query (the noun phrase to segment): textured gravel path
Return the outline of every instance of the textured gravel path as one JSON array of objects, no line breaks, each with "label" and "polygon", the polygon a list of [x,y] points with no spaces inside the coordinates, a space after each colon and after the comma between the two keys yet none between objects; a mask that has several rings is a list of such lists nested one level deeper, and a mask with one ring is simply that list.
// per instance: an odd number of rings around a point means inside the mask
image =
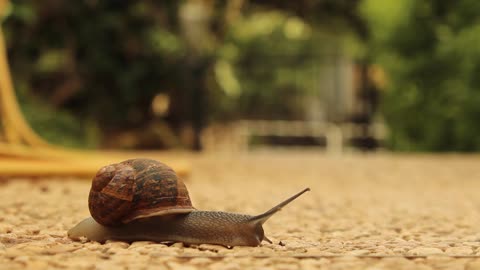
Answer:
[{"label": "textured gravel path", "polygon": [[259,247],[237,247],[230,249],[213,245],[185,246],[180,243],[169,245],[147,242],[108,242],[103,245],[92,242],[74,242],[66,237],[66,231],[89,214],[86,203],[90,182],[76,179],[20,180],[5,180],[0,183],[0,269],[53,269],[57,268],[100,269],[126,268],[133,269],[245,269],[249,268],[280,269],[480,269],[480,156],[419,156],[361,155],[332,157],[311,153],[275,152],[257,154],[187,156],[193,164],[192,175],[186,182],[195,206],[199,209],[218,210],[255,214],[262,212],[305,187],[312,189],[268,221],[264,227],[267,235],[274,243],[264,243]]}]

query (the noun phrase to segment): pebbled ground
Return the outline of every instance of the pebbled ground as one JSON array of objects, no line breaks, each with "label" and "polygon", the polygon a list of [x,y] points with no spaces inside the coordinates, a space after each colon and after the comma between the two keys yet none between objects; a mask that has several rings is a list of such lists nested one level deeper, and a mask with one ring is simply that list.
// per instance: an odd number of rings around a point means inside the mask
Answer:
[{"label": "pebbled ground", "polygon": [[442,155],[363,155],[327,156],[319,153],[274,151],[245,154],[220,154],[186,155],[193,165],[192,175],[186,181],[194,205],[199,209],[218,210],[254,214],[262,212],[305,187],[309,187],[313,190],[305,194],[268,221],[264,227],[267,235],[274,243],[264,243],[259,247],[237,247],[230,249],[213,245],[186,246],[180,243],[169,245],[147,242],[124,243],[111,241],[103,245],[91,242],[74,242],[66,237],[66,231],[89,214],[86,203],[90,182],[81,179],[13,180],[5,179],[0,182],[0,269],[112,269],[119,268],[142,269],[238,269],[258,268],[267,269],[456,269],[480,269],[480,156]]}]

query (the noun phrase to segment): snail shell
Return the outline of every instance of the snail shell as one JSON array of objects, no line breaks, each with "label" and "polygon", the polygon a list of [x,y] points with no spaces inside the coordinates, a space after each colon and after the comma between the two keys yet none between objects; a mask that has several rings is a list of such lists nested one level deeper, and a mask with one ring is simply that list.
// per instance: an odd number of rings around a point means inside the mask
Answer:
[{"label": "snail shell", "polygon": [[170,167],[158,161],[147,159],[131,159],[119,163],[106,166],[100,169],[93,179],[88,201],[89,209],[92,217],[99,223],[106,226],[118,226],[140,218],[170,214],[187,213],[194,211],[186,186],[183,182]]}]

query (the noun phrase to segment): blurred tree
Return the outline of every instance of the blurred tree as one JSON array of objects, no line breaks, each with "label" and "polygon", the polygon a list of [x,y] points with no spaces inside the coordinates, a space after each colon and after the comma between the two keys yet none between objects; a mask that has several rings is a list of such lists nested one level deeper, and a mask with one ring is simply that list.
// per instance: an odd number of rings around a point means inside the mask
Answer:
[{"label": "blurred tree", "polygon": [[267,119],[271,118],[284,119],[298,119],[303,117],[303,102],[302,98],[311,89],[312,81],[312,65],[319,61],[320,56],[315,52],[321,51],[321,46],[312,42],[312,30],[307,24],[297,17],[275,11],[253,13],[236,21],[225,35],[224,42],[219,51],[218,59],[215,65],[215,78],[223,92],[226,105],[218,118],[223,118],[234,113],[242,117]]},{"label": "blurred tree", "polygon": [[[328,54],[336,54],[332,47],[342,50],[351,45],[344,42],[349,34],[353,34],[357,40],[365,41],[368,37],[366,23],[357,11],[360,0],[346,0],[342,1],[326,0],[274,1],[237,1],[243,5],[235,5],[243,10],[236,18],[224,32],[224,38],[215,67],[215,77],[225,95],[220,97],[223,101],[219,117],[231,117],[232,111],[249,118],[272,118],[289,119],[302,118],[302,108],[305,103],[300,99],[312,90],[312,79],[319,74],[312,74],[314,65],[319,63]],[[365,59],[363,54],[355,54],[360,59]]]},{"label": "blurred tree", "polygon": [[443,151],[476,151],[480,150],[480,83],[478,76],[480,69],[480,50],[478,46],[480,39],[480,2],[472,0],[446,1],[437,0],[421,1],[408,0],[397,1],[364,0],[362,11],[372,30],[371,46],[375,54],[375,59],[387,71],[389,82],[385,92],[383,103],[383,111],[390,130],[390,146],[397,150]]},{"label": "blurred tree", "polygon": [[139,128],[147,125],[153,116],[150,110],[153,97],[160,92],[165,92],[174,89],[175,82],[180,80],[178,73],[185,47],[178,36],[177,1],[123,1],[119,2],[103,1],[77,1],[70,3],[52,0],[45,1],[13,1],[13,9],[5,24],[11,65],[18,94],[23,105],[26,116],[37,130],[50,140],[70,145],[83,145],[95,142],[98,137],[89,135],[98,133],[93,130],[100,129],[102,133],[111,134],[123,129]]},{"label": "blurred tree", "polygon": [[[374,133],[372,124],[377,113],[378,101],[378,91],[372,82],[368,72],[371,62],[371,57],[370,50],[365,45],[370,39],[370,31],[368,27],[367,22],[359,10],[362,0],[309,0],[287,1],[267,1],[253,1],[258,5],[269,8],[279,9],[294,14],[300,18],[314,29],[321,29],[329,31],[343,37],[341,44],[343,48],[341,50],[350,54],[356,62],[356,68],[358,72],[357,89],[355,99],[355,112],[346,119],[341,119],[341,121],[346,121],[355,124],[356,135],[351,142],[354,146],[364,150],[374,150],[379,144],[372,134]],[[315,40],[316,45],[324,43],[326,41]],[[319,47],[317,51],[323,51]]]}]

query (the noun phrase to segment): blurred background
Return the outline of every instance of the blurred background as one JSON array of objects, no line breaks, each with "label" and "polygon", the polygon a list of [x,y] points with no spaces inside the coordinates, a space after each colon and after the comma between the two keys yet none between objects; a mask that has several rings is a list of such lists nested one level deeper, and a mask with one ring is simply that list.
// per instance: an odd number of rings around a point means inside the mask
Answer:
[{"label": "blurred background", "polygon": [[444,1],[438,0],[415,1],[343,0],[256,1],[252,0],[118,1],[99,1],[20,0],[11,2],[2,22],[7,53],[16,96],[23,114],[35,132],[52,144],[84,149],[183,149],[197,151],[246,151],[258,148],[311,148],[334,152],[363,151],[459,151],[472,152],[480,149],[480,2],[473,0]]}]

